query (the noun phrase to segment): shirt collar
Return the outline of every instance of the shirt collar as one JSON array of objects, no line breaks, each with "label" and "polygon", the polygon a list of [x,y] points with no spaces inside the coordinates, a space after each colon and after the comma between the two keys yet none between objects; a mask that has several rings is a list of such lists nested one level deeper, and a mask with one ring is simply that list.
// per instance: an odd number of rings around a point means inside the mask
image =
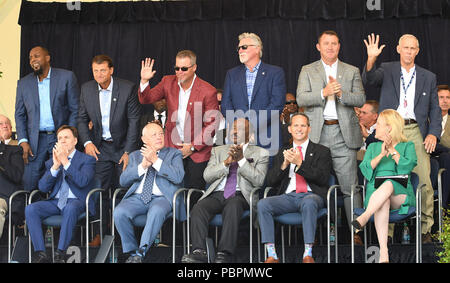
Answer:
[{"label": "shirt collar", "polygon": [[[302,149],[306,149],[308,147],[309,143],[309,138],[299,146],[301,146]],[[293,147],[296,148],[300,145],[294,144],[296,143],[295,142],[293,142]]]},{"label": "shirt collar", "polygon": [[[51,77],[51,70],[52,70],[50,66],[49,71],[47,75],[43,80],[44,81],[45,80],[49,80]],[[39,76],[37,76],[38,82],[41,82],[39,80]]]},{"label": "shirt collar", "polygon": [[98,83],[98,90],[101,91],[105,91],[112,92],[113,86],[113,77],[111,77],[111,81],[108,87],[106,88],[108,89],[102,89],[100,85]]},{"label": "shirt collar", "polygon": [[[196,74],[194,72],[194,76],[192,82],[190,86],[185,92],[190,92],[192,88],[196,78]],[[177,82],[180,89],[181,91],[182,87],[179,81]]]},{"label": "shirt collar", "polygon": [[408,73],[405,68],[402,66],[401,65],[401,70],[404,75],[406,75],[411,76],[414,72],[416,68],[415,64],[409,71]]},{"label": "shirt collar", "polygon": [[8,138],[10,139],[7,139],[3,142],[7,145],[11,142],[12,138]]},{"label": "shirt collar", "polygon": [[166,115],[166,111],[164,111],[160,113],[155,110],[154,111],[154,117],[157,117],[158,115],[162,115],[160,116],[165,117]]},{"label": "shirt collar", "polygon": [[339,59],[336,60],[331,66],[326,64],[321,58],[322,65],[323,63],[324,68],[337,68],[337,66]]},{"label": "shirt collar", "polygon": [[69,154],[68,158],[73,159],[74,154],[75,156],[76,149],[75,149]]},{"label": "shirt collar", "polygon": [[258,63],[253,69],[253,71],[249,71],[251,70],[245,65],[244,65],[247,71],[251,72],[252,73],[256,72],[258,71],[262,61],[260,59]]}]

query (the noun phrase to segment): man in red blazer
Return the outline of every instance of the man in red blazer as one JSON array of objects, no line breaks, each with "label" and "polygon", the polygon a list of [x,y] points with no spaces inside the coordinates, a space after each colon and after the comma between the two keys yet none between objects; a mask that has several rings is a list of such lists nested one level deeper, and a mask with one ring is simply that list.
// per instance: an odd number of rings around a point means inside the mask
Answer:
[{"label": "man in red blazer", "polygon": [[213,143],[214,132],[217,128],[220,115],[216,93],[216,89],[210,84],[196,76],[195,72],[197,67],[195,53],[189,50],[182,50],[176,55],[175,74],[164,76],[159,84],[151,88],[148,81],[153,77],[156,71],[153,71],[154,59],[147,58],[142,62],[140,87],[138,91],[139,100],[141,104],[150,104],[165,97],[167,104],[167,117],[165,131],[165,142],[168,146],[178,148],[183,154],[185,172],[184,187],[204,189],[206,184],[203,178],[203,172],[211,155],[211,150]]}]

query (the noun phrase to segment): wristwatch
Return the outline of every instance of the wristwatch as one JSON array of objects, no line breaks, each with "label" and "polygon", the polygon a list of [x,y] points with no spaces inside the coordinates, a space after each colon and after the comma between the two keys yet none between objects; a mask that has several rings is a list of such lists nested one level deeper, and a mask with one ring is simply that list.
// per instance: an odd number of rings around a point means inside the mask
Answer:
[{"label": "wristwatch", "polygon": [[392,153],[391,154],[392,156],[397,155],[397,152],[395,151]]},{"label": "wristwatch", "polygon": [[193,153],[195,150],[194,146],[191,146],[190,149]]}]

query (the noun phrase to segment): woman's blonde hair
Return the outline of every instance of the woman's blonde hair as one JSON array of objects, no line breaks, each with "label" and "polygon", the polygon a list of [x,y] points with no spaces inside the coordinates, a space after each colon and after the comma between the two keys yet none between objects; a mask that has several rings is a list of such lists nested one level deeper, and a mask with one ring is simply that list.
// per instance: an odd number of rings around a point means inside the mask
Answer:
[{"label": "woman's blonde hair", "polygon": [[400,114],[395,110],[391,109],[386,109],[379,114],[379,118],[383,116],[385,123],[391,127],[391,131],[390,134],[392,138],[393,142],[406,142],[407,140],[406,136],[403,134],[404,124],[404,120]]}]

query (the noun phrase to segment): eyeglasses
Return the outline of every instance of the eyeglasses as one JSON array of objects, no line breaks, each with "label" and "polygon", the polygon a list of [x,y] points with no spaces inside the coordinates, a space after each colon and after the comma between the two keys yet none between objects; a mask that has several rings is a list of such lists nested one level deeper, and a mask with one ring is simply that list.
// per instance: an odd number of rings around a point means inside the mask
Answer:
[{"label": "eyeglasses", "polygon": [[286,101],[285,105],[286,104],[287,105],[292,104],[296,104],[298,103],[294,100],[289,100],[291,101]]},{"label": "eyeglasses", "polygon": [[194,66],[195,65],[192,65],[188,67],[181,67],[175,66],[174,69],[175,71],[179,71],[181,68],[181,71],[185,71],[184,72],[188,70],[190,68]]},{"label": "eyeglasses", "polygon": [[238,53],[241,48],[244,50],[245,50],[250,46],[257,46],[255,45],[241,45],[243,46],[239,46],[237,47],[237,51]]}]

